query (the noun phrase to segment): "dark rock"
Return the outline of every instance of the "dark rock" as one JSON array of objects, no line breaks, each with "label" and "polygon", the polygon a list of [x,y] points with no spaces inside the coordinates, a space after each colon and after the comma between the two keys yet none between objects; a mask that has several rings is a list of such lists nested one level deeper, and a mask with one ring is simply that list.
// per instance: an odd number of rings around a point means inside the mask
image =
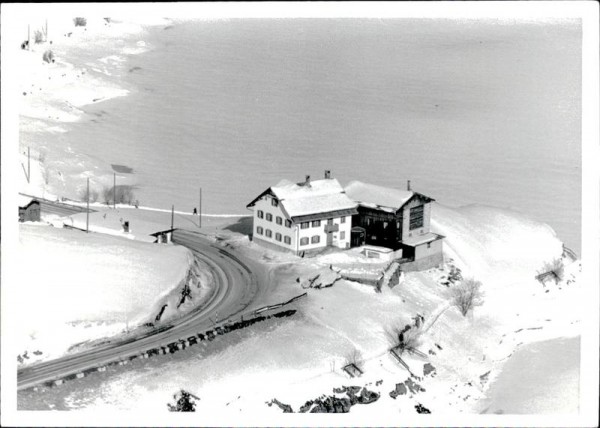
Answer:
[{"label": "dark rock", "polygon": [[266,403],[270,406],[273,404],[277,405],[279,408],[283,410],[283,413],[293,413],[293,410],[291,406],[283,403],[277,400],[278,399],[273,399],[270,403]]},{"label": "dark rock", "polygon": [[398,384],[396,384],[396,388],[388,394],[394,399],[397,399],[395,398],[399,395],[404,395],[407,393],[407,389],[403,382]]},{"label": "dark rock", "polygon": [[427,363],[423,366],[423,370],[424,376],[426,376],[431,373],[435,374],[436,369],[432,364],[428,363]]},{"label": "dark rock", "polygon": [[364,388],[363,388],[357,401],[361,404],[369,404],[378,400],[380,396],[381,395],[376,392],[372,391],[369,391],[366,387]]},{"label": "dark rock", "polygon": [[431,412],[431,411],[419,403],[420,404],[415,405],[415,410],[416,408],[417,413],[422,414],[430,414]]},{"label": "dark rock", "polygon": [[419,384],[415,382],[410,378],[408,378],[405,382],[406,387],[410,390],[411,393],[415,394],[419,392],[425,392],[426,390],[419,385]]}]

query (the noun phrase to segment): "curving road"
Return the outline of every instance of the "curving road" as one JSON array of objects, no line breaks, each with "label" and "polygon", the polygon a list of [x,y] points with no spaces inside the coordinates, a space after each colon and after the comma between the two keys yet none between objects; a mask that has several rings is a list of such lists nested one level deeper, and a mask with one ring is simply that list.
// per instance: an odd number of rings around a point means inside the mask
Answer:
[{"label": "curving road", "polygon": [[164,324],[155,329],[122,339],[107,343],[76,354],[37,364],[18,370],[17,379],[17,386],[19,390],[105,365],[110,362],[128,357],[200,333],[213,327],[216,313],[220,320],[240,316],[256,308],[261,296],[265,293],[268,286],[268,275],[259,263],[234,254],[220,246],[205,239],[201,234],[189,231],[177,230],[174,234],[173,241],[190,249],[196,257],[208,265],[215,279],[215,288],[213,293],[205,304],[170,324]]}]

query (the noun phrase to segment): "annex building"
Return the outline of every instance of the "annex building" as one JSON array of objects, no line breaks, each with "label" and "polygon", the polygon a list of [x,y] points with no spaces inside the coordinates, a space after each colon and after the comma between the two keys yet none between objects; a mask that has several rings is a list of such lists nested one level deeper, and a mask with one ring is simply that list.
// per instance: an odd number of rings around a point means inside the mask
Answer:
[{"label": "annex building", "polygon": [[395,250],[402,250],[402,260],[406,263],[412,263],[411,270],[422,270],[443,264],[443,236],[430,231],[431,213],[431,203],[435,200],[410,189],[410,181],[406,190],[394,189],[356,181],[352,181],[344,188],[348,197],[358,204],[357,214],[353,216],[351,238],[353,246],[370,245],[386,247]]}]

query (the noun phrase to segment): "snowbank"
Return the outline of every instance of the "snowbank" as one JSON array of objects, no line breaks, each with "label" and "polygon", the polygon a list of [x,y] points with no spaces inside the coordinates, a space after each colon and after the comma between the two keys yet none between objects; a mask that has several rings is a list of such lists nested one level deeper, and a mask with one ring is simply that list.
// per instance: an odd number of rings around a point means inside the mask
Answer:
[{"label": "snowbank", "polygon": [[191,253],[183,247],[153,245],[106,236],[31,224],[22,224],[20,228],[20,237],[17,273],[22,282],[18,284],[4,284],[14,300],[20,303],[20,309],[15,312],[17,331],[14,332],[19,344],[17,351],[22,354],[25,350],[32,359],[34,351],[43,351],[39,358],[58,357],[77,343],[120,333],[128,327],[132,328],[146,321],[157,312],[158,305],[185,277],[192,261]]},{"label": "snowbank", "polygon": [[544,263],[562,255],[562,243],[548,225],[529,219],[518,213],[506,210],[478,205],[474,205],[458,208],[449,208],[434,202],[432,207],[431,230],[446,237],[444,241],[444,251],[469,275],[484,279],[489,283],[500,281],[504,283],[535,275]]}]

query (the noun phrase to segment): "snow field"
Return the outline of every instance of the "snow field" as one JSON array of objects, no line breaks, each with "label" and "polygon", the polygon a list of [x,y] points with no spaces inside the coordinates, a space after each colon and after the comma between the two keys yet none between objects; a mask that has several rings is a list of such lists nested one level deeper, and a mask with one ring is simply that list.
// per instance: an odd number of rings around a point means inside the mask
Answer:
[{"label": "snow field", "polygon": [[32,224],[22,224],[20,228],[18,277],[23,278],[22,283],[7,285],[14,301],[21,302],[22,309],[14,313],[18,320],[16,336],[19,340],[19,353],[28,350],[30,355],[37,350],[43,351],[42,358],[59,357],[74,344],[116,334],[147,321],[155,312],[160,301],[166,298],[186,276],[193,258],[190,252],[182,247],[154,245],[107,236]]}]

